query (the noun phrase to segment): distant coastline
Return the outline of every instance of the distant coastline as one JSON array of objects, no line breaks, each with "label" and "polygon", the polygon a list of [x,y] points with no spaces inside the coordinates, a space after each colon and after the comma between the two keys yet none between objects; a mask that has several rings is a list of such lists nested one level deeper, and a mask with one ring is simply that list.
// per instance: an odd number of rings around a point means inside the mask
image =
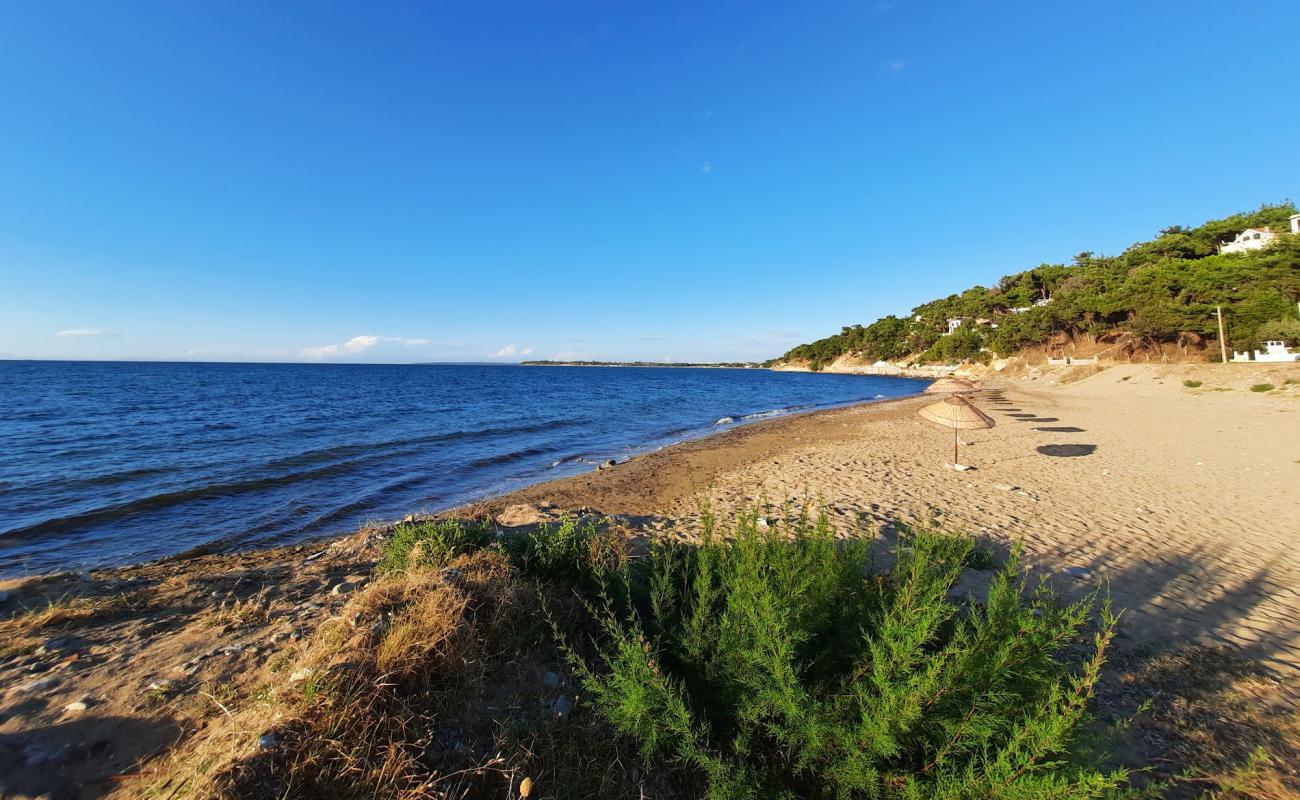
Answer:
[{"label": "distant coastline", "polygon": [[554,366],[577,367],[645,367],[668,368],[760,369],[765,368],[766,364],[759,362],[729,362],[711,363],[677,362],[629,361],[569,361],[531,360],[519,362],[521,366]]}]

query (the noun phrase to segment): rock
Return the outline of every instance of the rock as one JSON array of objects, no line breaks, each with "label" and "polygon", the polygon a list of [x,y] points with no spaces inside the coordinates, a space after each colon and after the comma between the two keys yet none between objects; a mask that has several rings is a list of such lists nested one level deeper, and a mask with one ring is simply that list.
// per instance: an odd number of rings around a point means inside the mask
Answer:
[{"label": "rock", "polygon": [[176,689],[176,682],[171,679],[162,679],[148,684],[145,691],[165,693],[170,693]]},{"label": "rock", "polygon": [[47,655],[75,649],[67,639],[62,637],[51,637],[44,640],[40,646],[35,650],[38,655]]},{"label": "rock", "polygon": [[288,679],[291,684],[299,683],[310,678],[314,671],[311,667],[302,667],[301,668],[294,670],[290,675]]},{"label": "rock", "polygon": [[9,696],[26,696],[40,693],[52,688],[58,684],[58,679],[53,677],[46,677],[29,682],[15,687],[8,692]]},{"label": "rock", "polygon": [[1014,491],[1018,489],[1018,487],[1014,485],[1006,483],[993,483],[993,488],[1003,491],[1008,491],[1006,492]]},{"label": "rock", "polygon": [[496,523],[504,527],[517,527],[540,524],[548,521],[549,515],[540,507],[536,505],[523,503],[525,504],[515,504],[508,506],[496,516]]},{"label": "rock", "polygon": [[616,464],[615,460],[609,459],[600,464],[597,469],[603,470],[615,466]]},{"label": "rock", "polygon": [[9,592],[6,590],[0,590],[0,603],[4,603],[8,600],[9,596]]},{"label": "rock", "polygon": [[529,777],[525,777],[519,787],[519,796],[522,798],[527,798],[531,795],[533,788],[533,780]]},{"label": "rock", "polygon": [[572,710],[572,702],[564,695],[560,695],[553,703],[551,707],[551,713],[556,717],[561,720],[567,719]]},{"label": "rock", "polygon": [[82,700],[78,700],[67,704],[64,708],[64,711],[68,713],[80,713],[85,711],[89,708],[88,703]]},{"label": "rock", "polygon": [[336,596],[352,593],[361,587],[362,583],[361,581],[345,579],[334,586],[331,590],[331,595]]},{"label": "rock", "polygon": [[769,527],[769,520],[765,517],[761,516],[757,518],[756,523],[757,527],[765,529]]},{"label": "rock", "polygon": [[275,737],[269,734],[265,734],[259,737],[257,745],[259,750],[267,750],[275,748],[277,746],[278,742]]},{"label": "rock", "polygon": [[1091,573],[1087,568],[1080,566],[1071,566],[1064,569],[1063,573],[1073,578],[1081,580],[1085,580],[1091,578]]},{"label": "rock", "polygon": [[560,686],[561,682],[560,676],[554,672],[548,671],[543,678],[543,685],[547,688],[557,688]]},{"label": "rock", "polygon": [[721,425],[732,424],[736,421],[733,417],[727,416],[717,420],[713,425]]}]

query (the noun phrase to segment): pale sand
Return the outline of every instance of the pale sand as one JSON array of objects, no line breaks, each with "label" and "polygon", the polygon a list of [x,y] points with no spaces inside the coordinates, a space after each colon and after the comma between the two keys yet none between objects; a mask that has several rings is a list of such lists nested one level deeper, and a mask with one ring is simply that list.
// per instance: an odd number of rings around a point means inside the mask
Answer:
[{"label": "pale sand", "polygon": [[[479,511],[519,513],[519,503],[554,503],[557,509],[585,506],[609,514],[656,515],[633,523],[689,531],[701,494],[723,515],[758,500],[823,503],[840,530],[874,533],[897,522],[930,523],[989,537],[998,546],[1023,541],[1026,563],[1072,596],[1107,582],[1115,605],[1124,609],[1120,645],[1139,651],[1195,642],[1232,645],[1284,673],[1300,666],[1300,384],[1283,384],[1300,378],[1300,366],[1187,365],[1172,367],[1125,364],[1061,386],[1044,381],[990,381],[1011,403],[1000,405],[981,395],[975,401],[998,421],[994,429],[962,432],[961,460],[978,468],[962,474],[943,468],[951,456],[951,434],[914,413],[933,397],[821,413],[754,426],[629,461],[605,472],[537,486],[481,505]],[[1267,380],[1279,388],[1268,394],[1252,393],[1248,385]],[[1039,448],[1082,453],[1074,456],[1045,455]],[[1186,389],[1183,379],[1202,379],[1202,388]],[[1036,414],[1039,421],[1020,421],[1013,413]],[[1083,429],[1076,432],[1035,430],[1052,427]]]}]

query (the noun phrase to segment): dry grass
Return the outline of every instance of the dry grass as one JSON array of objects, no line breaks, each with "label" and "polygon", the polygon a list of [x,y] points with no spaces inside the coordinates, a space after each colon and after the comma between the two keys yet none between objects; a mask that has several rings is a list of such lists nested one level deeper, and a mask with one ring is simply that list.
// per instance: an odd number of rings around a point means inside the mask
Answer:
[{"label": "dry grass", "polygon": [[271,620],[271,602],[265,590],[245,599],[226,599],[209,615],[206,621],[211,627],[234,628],[257,624],[265,624]]},{"label": "dry grass", "polygon": [[[368,798],[515,798],[525,777],[534,782],[530,798],[640,798],[643,784],[665,798],[661,777],[642,779],[632,760],[596,715],[585,716],[573,689],[546,685],[542,677],[561,660],[551,650],[551,633],[538,612],[539,588],[521,578],[498,551],[482,551],[454,559],[441,569],[418,568],[374,582],[351,599],[338,616],[323,622],[292,663],[268,664],[265,681],[244,699],[220,697],[223,706],[233,709],[158,766],[143,782],[121,787],[118,797],[264,798],[293,797]],[[550,711],[560,692],[579,704],[573,715],[560,721]],[[556,614],[578,617],[571,598],[557,597],[547,602]],[[262,736],[274,737],[274,746],[258,747]]]},{"label": "dry grass", "polygon": [[54,597],[41,598],[36,605],[22,609],[9,618],[0,620],[0,640],[10,640],[32,636],[54,628],[103,619],[116,614],[143,611],[149,606],[150,595],[145,589],[128,592],[97,596],[75,596],[70,594]]}]

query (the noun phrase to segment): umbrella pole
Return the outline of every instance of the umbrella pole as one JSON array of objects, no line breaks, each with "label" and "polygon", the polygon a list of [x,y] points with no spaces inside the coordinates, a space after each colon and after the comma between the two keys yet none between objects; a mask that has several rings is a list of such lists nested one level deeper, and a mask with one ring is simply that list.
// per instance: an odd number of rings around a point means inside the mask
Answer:
[{"label": "umbrella pole", "polygon": [[953,431],[954,431],[954,451],[953,464],[955,468],[958,464],[958,429],[954,427]]}]

